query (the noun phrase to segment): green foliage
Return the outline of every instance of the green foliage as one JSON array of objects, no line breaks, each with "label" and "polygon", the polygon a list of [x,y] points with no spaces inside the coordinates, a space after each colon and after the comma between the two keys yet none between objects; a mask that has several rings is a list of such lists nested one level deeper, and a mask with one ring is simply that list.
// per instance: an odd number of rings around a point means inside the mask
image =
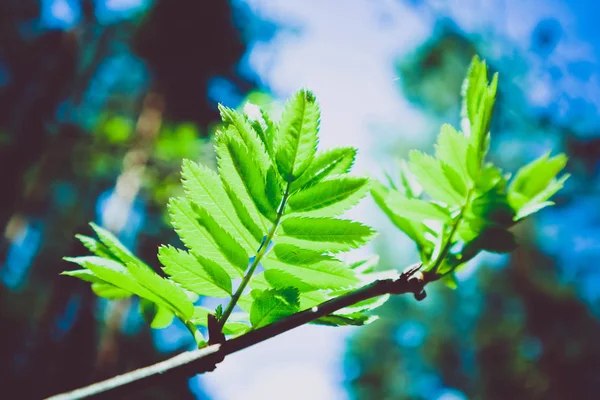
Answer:
[{"label": "green foliage", "polygon": [[515,223],[548,205],[554,204],[549,200],[563,185],[568,176],[556,177],[566,165],[566,156],[562,154],[550,158],[548,153],[520,169],[510,183],[500,169],[484,160],[489,147],[491,119],[498,82],[497,73],[489,83],[486,64],[475,57],[472,62],[463,86],[462,128],[464,133],[459,132],[449,125],[442,125],[435,147],[435,157],[414,151],[410,153],[409,162],[401,164],[399,183],[391,182],[388,188],[383,183],[374,183],[371,192],[376,202],[396,226],[411,238],[416,244],[426,271],[431,271],[436,279],[442,278],[450,286],[455,286],[454,272],[481,251],[502,253],[512,251],[516,246],[515,237],[509,230]]},{"label": "green foliage", "polygon": [[278,289],[271,289],[253,292],[254,301],[251,308],[250,315],[250,321],[254,327],[260,327],[265,326],[282,318],[298,311],[299,307],[299,292],[297,288],[289,287]]},{"label": "green foliage", "polygon": [[[168,206],[172,224],[187,249],[164,246],[159,247],[158,256],[165,279],[136,257],[105,229],[92,225],[99,239],[77,235],[94,256],[66,258],[84,268],[63,273],[91,283],[93,291],[104,298],[117,299],[135,295],[142,299],[142,311],[154,328],[166,327],[175,316],[183,321],[197,339],[199,346],[205,344],[197,328],[217,321],[224,335],[236,335],[270,324],[288,315],[317,305],[371,280],[370,271],[354,268],[339,259],[338,254],[357,248],[367,243],[376,234],[369,226],[337,217],[361,200],[369,191],[369,180],[348,175],[355,160],[356,148],[340,148],[317,152],[320,110],[313,93],[302,89],[289,101],[278,124],[256,106],[246,106],[249,116],[225,107],[219,107],[224,124],[216,134],[217,172],[188,160],[183,160],[182,175],[184,195],[170,200]],[[337,313],[316,322],[331,325],[361,325],[373,319],[364,313],[380,305],[381,301]],[[228,298],[230,303],[213,311],[193,304],[201,296]],[[242,282],[234,292],[232,281],[242,278]],[[238,305],[243,312],[234,312]]]},{"label": "green foliage", "polygon": [[300,90],[288,103],[283,113],[280,129],[281,133],[275,142],[275,147],[277,166],[281,175],[286,182],[292,182],[302,175],[312,162],[315,155],[318,139],[317,135],[320,121],[320,109],[313,94],[306,90]]},{"label": "green foliage", "polygon": [[[83,268],[63,273],[91,283],[94,293],[109,299],[119,299],[135,295],[141,298],[141,310],[154,328],[166,327],[176,317],[184,322],[200,346],[206,344],[197,327],[206,326],[211,334],[237,335],[268,325],[299,311],[318,306],[327,300],[347,294],[363,284],[391,275],[374,271],[374,260],[347,265],[338,255],[366,244],[376,234],[371,228],[359,222],[338,218],[371,191],[374,199],[395,225],[416,242],[426,272],[455,287],[454,271],[481,251],[506,252],[515,249],[516,241],[509,229],[517,222],[551,203],[548,199],[561,188],[568,176],[556,177],[566,164],[566,157],[545,155],[520,170],[511,182],[497,167],[484,161],[489,147],[491,118],[498,81],[496,75],[488,82],[486,64],[474,58],[463,87],[462,133],[447,125],[442,126],[433,156],[416,151],[411,152],[408,162],[400,162],[398,183],[391,180],[388,185],[349,175],[356,156],[355,148],[337,148],[317,153],[320,110],[313,93],[303,89],[291,98],[277,124],[259,107],[246,105],[246,115],[225,107],[219,107],[224,124],[215,136],[218,172],[188,160],[183,160],[182,175],[184,195],[170,200],[168,206],[172,224],[186,249],[164,246],[159,247],[158,256],[165,277],[161,276],[121,244],[112,233],[91,224],[99,240],[85,236],[77,236],[93,256],[66,258]],[[363,325],[375,319],[369,312],[384,303],[388,295],[351,305],[314,322],[326,325]],[[201,296],[229,299],[226,307],[219,306],[213,311],[193,304]],[[241,278],[241,283],[235,290],[232,282]]]}]

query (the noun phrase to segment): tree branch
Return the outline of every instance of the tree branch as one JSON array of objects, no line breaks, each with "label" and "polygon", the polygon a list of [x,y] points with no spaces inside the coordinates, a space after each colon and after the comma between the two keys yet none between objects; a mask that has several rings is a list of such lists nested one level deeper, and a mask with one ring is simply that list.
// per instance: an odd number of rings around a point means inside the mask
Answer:
[{"label": "tree branch", "polygon": [[72,400],[92,397],[97,398],[113,398],[117,395],[129,394],[148,385],[183,378],[191,377],[197,374],[212,371],[226,356],[323,317],[364,300],[387,294],[399,294],[412,293],[418,301],[425,297],[424,286],[428,283],[436,279],[436,275],[420,272],[421,264],[417,264],[408,268],[396,279],[378,280],[346,294],[327,301],[318,306],[294,314],[261,328],[249,332],[236,338],[200,349],[183,353],[165,361],[120,375],[79,389],[50,397],[46,400]]}]

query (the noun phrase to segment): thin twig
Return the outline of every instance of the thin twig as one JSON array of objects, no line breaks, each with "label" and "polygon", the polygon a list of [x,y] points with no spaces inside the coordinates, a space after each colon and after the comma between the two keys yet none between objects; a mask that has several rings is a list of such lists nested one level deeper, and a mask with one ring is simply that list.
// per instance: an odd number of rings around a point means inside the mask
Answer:
[{"label": "thin twig", "polygon": [[397,279],[378,280],[346,294],[327,301],[318,306],[302,311],[233,339],[227,341],[219,345],[212,345],[205,348],[180,354],[168,360],[105,380],[85,387],[51,397],[46,400],[73,400],[92,397],[97,398],[113,398],[117,395],[130,394],[139,389],[151,384],[155,384],[169,380],[191,377],[197,374],[211,371],[228,355],[269,339],[280,334],[301,326],[333,313],[341,309],[365,300],[387,294],[398,294],[413,293],[418,300],[424,298],[424,286],[436,278],[432,275],[420,272],[421,264],[407,268]]},{"label": "thin twig", "polygon": [[46,400],[66,400],[88,398],[94,396],[98,397],[103,396],[107,397],[112,396],[119,391],[123,394],[127,391],[131,391],[139,388],[146,384],[153,383],[155,378],[160,377],[163,379],[174,377],[166,373],[178,371],[183,371],[193,363],[200,361],[204,363],[217,353],[221,346],[217,344],[200,349],[183,353],[164,361],[120,375],[91,385],[68,392],[50,397]]}]

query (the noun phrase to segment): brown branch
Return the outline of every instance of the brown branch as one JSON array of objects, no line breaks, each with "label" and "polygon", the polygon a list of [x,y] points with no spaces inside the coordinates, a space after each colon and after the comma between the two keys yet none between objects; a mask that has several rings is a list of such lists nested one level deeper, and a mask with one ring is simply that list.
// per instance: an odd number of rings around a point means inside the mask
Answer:
[{"label": "brown branch", "polygon": [[51,397],[46,400],[72,400],[92,397],[97,398],[113,398],[117,395],[129,394],[148,385],[193,376],[197,374],[212,371],[226,356],[323,317],[364,300],[387,294],[399,294],[412,293],[418,301],[425,297],[424,286],[429,282],[435,280],[435,276],[420,272],[421,264],[407,268],[397,279],[378,280],[346,294],[327,301],[318,306],[302,311],[233,339],[201,349],[183,353],[165,361],[111,378],[85,387]]}]

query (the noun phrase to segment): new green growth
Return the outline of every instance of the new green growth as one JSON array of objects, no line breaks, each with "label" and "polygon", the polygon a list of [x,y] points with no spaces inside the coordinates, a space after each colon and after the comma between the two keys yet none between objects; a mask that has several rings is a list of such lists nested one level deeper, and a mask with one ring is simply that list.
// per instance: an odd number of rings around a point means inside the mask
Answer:
[{"label": "new green growth", "polygon": [[[346,146],[317,152],[321,109],[309,90],[301,90],[289,100],[277,124],[263,110],[248,115],[220,106],[223,125],[215,137],[219,172],[188,160],[183,161],[182,178],[185,196],[171,199],[168,206],[172,224],[186,248],[160,246],[158,253],[163,275],[159,274],[129,251],[107,230],[92,224],[98,239],[77,235],[93,255],[66,259],[82,268],[63,273],[88,281],[96,295],[110,299],[121,299],[135,295],[140,297],[143,306],[155,309],[151,327],[160,328],[169,325],[177,316],[192,333],[199,347],[207,344],[198,327],[207,327],[229,337],[238,336],[352,291],[382,276],[368,260],[347,265],[339,255],[364,245],[375,236],[375,231],[362,223],[339,217],[369,193],[394,224],[415,242],[428,281],[443,279],[451,286],[455,285],[454,272],[481,251],[509,252],[517,245],[509,229],[518,222],[551,203],[548,199],[561,188],[568,175],[556,178],[566,163],[566,157],[545,155],[519,170],[513,179],[485,159],[489,148],[491,119],[498,83],[497,74],[489,82],[486,64],[475,57],[463,85],[462,133],[449,125],[442,126],[433,156],[416,151],[411,152],[408,161],[400,164],[399,179],[385,184],[350,174],[357,150]],[[370,311],[384,303],[387,295],[355,304],[313,322],[328,325],[361,325],[374,320]],[[195,304],[201,296],[223,299],[225,306],[212,310]]]}]

